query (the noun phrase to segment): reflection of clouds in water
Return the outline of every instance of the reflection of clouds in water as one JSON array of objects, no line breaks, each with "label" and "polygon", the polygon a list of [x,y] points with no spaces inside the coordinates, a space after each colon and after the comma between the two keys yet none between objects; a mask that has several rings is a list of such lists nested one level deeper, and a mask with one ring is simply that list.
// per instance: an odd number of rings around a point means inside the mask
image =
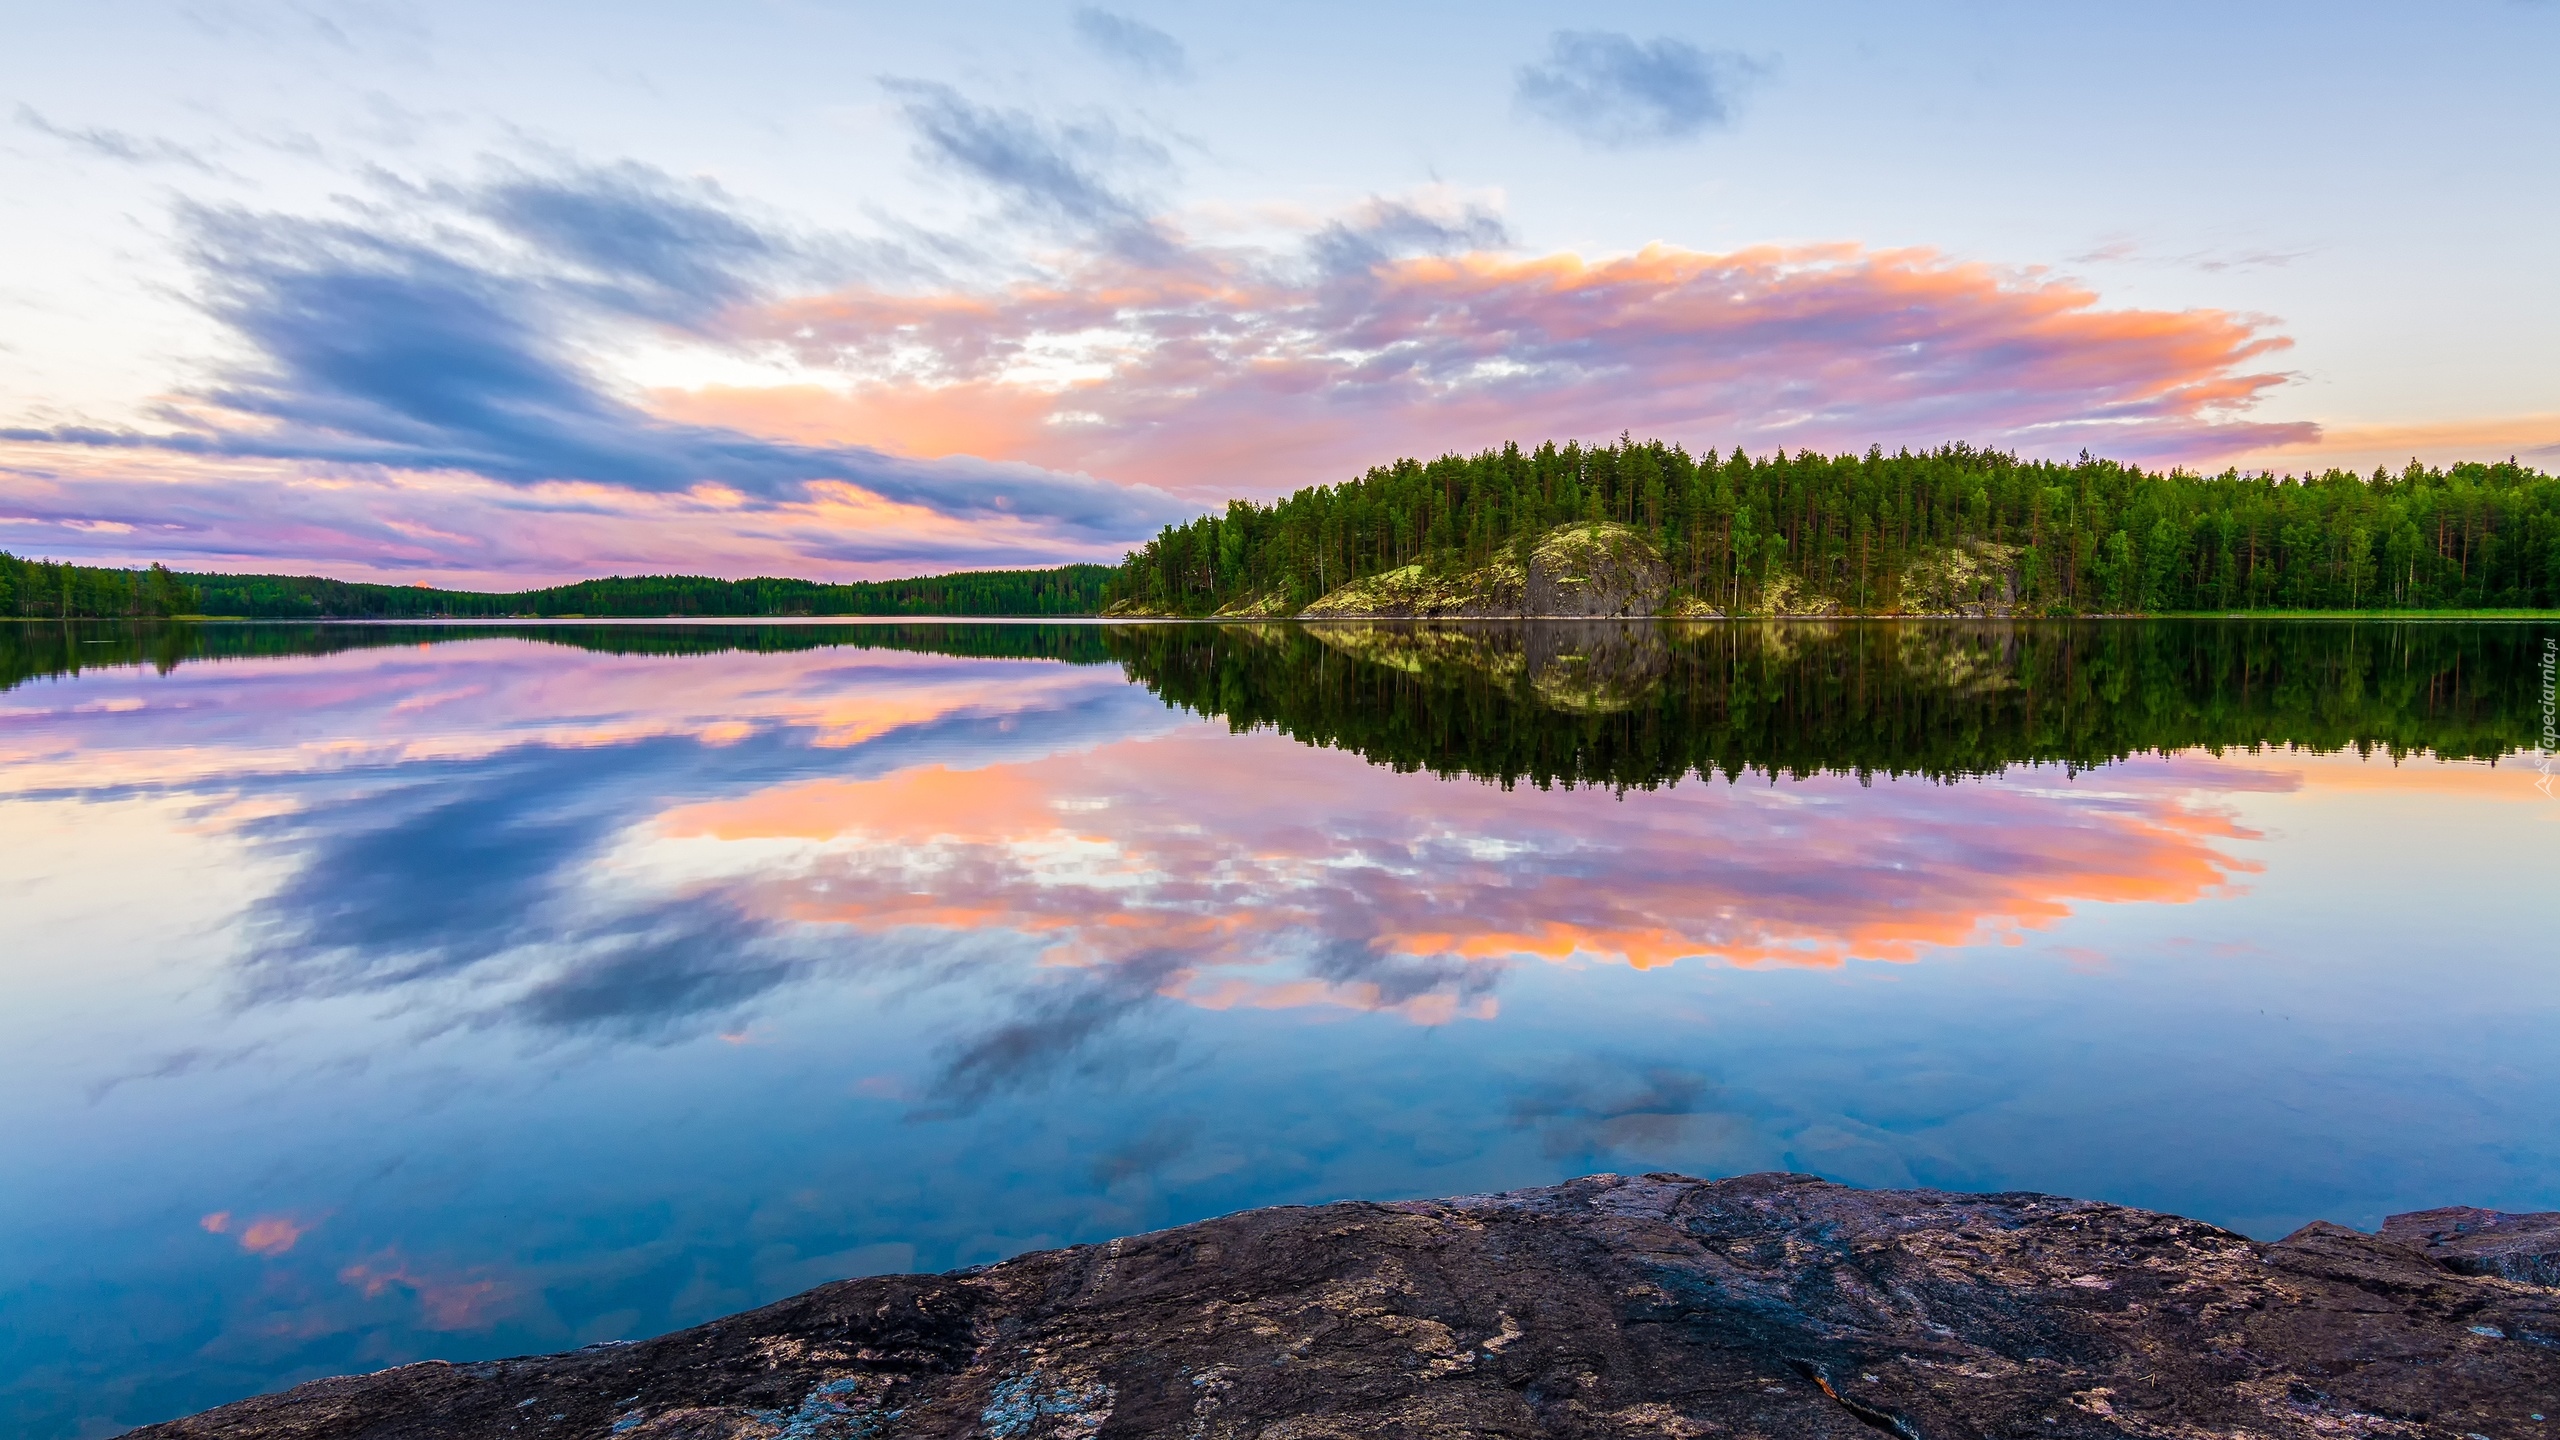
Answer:
[{"label": "reflection of clouds in water", "polygon": [[1632,1073],[1592,1060],[1523,1086],[1510,1103],[1510,1117],[1515,1128],[1534,1131],[1547,1158],[1583,1162],[1618,1156],[1664,1157],[1749,1123],[1725,1106],[1719,1086],[1704,1074],[1666,1064],[1647,1065]]},{"label": "reflection of clouds in water", "polygon": [[2205,775],[2173,766],[2055,785],[2048,775],[1954,787],[1825,779],[1748,788],[1698,784],[1595,803],[1585,794],[1498,790],[1383,772],[1279,738],[1186,731],[1024,766],[918,767],[867,780],[817,779],[668,811],[656,831],[669,845],[726,874],[748,911],[808,927],[1011,932],[1043,947],[1053,966],[1114,972],[988,1051],[989,1075],[1014,1073],[995,1058],[1072,1050],[1103,1028],[1104,996],[1132,1006],[1146,990],[1210,1009],[1327,1007],[1395,1013],[1420,1024],[1493,1016],[1504,970],[1526,958],[1648,967],[1700,955],[1738,964],[1837,965],[1851,958],[1897,960],[2050,924],[2088,902],[2184,903],[2215,892],[2250,867],[2222,847],[2246,836],[2205,792],[2289,782],[2228,766]]},{"label": "reflection of clouds in water", "polygon": [[[226,777],[264,800],[241,806],[237,830],[292,863],[284,882],[250,906],[241,996],[251,1006],[372,993],[453,1022],[627,1038],[680,1039],[823,967],[919,957],[918,946],[869,940],[848,949],[843,936],[750,915],[719,890],[616,873],[603,861],[677,795],[751,792],[820,768],[833,775],[879,776],[927,754],[944,760],[1034,763],[1058,751],[1177,721],[1112,675],[1061,690],[1052,667],[953,665],[982,675],[926,674],[934,700],[902,713],[901,723],[848,745],[838,729],[785,728],[714,746],[682,734],[644,733],[609,744],[522,743],[467,756],[374,766],[334,777]],[[172,1056],[177,1074],[205,1057]],[[1030,681],[1018,696],[1000,682]]]},{"label": "reflection of clouds in water", "polygon": [[682,896],[600,906],[586,871],[610,838],[656,809],[667,781],[726,753],[663,739],[600,749],[532,748],[477,762],[402,768],[403,783],[307,806],[256,827],[300,860],[285,882],[253,907],[243,990],[252,1005],[361,993],[393,994],[422,1003],[437,981],[460,980],[468,989],[515,988],[502,1002],[464,1001],[482,1023],[506,1021],[553,1032],[668,1038],[693,1023],[727,1015],[806,971],[812,946],[713,897]]},{"label": "reflection of clouds in water", "polygon": [[[1525,957],[1651,965],[1698,954],[1749,964],[1896,958],[2061,916],[2078,900],[2189,900],[2236,868],[2213,843],[2239,833],[2191,797],[2188,784],[1844,788],[1846,783],[1638,792],[1602,806],[1581,794],[1498,790],[1391,773],[1273,736],[1235,737],[1170,714],[1112,673],[910,655],[702,657],[682,662],[702,689],[667,698],[662,664],[473,644],[408,660],[321,658],[208,689],[254,711],[287,702],[303,732],[365,737],[366,759],[345,769],[278,777],[245,731],[231,774],[201,746],[169,784],[229,796],[237,828],[294,866],[252,909],[242,991],[252,1005],[373,994],[434,1024],[667,1041],[732,1023],[782,986],[825,972],[973,995],[915,1113],[954,1114],[1065,1079],[1126,1077],[1172,1059],[1145,1012],[1166,1000],[1215,1009],[1331,1007],[1434,1023],[1493,1016],[1503,975]],[[177,737],[144,729],[98,748],[98,777],[120,786]],[[453,690],[459,665],[472,705],[406,703]],[[1026,946],[1042,948],[1048,967],[1016,983]]]},{"label": "reflection of clouds in water", "polygon": [[384,989],[461,970],[558,931],[542,914],[557,907],[575,865],[646,804],[622,783],[661,766],[667,741],[629,747],[527,750],[488,762],[403,768],[405,783],[300,810],[253,826],[299,854],[299,868],[255,907],[247,987],[256,1000],[284,1000]]},{"label": "reflection of clouds in water", "polygon": [[1013,1014],[947,1046],[929,1089],[933,1099],[914,1113],[919,1118],[943,1118],[966,1113],[1002,1093],[1026,1089],[1068,1073],[1085,1080],[1118,1078],[1138,1069],[1171,1061],[1175,1044],[1168,1038],[1127,1034],[1143,1011],[1162,1002],[1157,992],[1182,971],[1181,958],[1159,952],[1135,957],[1112,967],[1066,972],[1019,994]]}]

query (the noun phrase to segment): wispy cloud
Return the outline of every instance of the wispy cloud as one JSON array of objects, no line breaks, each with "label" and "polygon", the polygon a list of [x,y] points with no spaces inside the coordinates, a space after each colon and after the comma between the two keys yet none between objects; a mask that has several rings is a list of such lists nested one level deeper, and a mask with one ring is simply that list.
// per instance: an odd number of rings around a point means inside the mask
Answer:
[{"label": "wispy cloud", "polygon": [[22,102],[15,110],[15,120],[20,126],[39,132],[97,157],[137,165],[169,164],[211,174],[215,167],[194,150],[163,138],[134,135],[125,131],[96,127],[75,127],[58,124]]},{"label": "wispy cloud", "polygon": [[2220,249],[2212,248],[2191,250],[2173,254],[2148,251],[2131,239],[2115,238],[2067,258],[2070,264],[2135,264],[2192,269],[2210,273],[2285,267],[2314,253],[2317,247]]},{"label": "wispy cloud", "polygon": [[1736,52],[1707,50],[1671,36],[1641,42],[1625,34],[1596,30],[1554,32],[1543,60],[1523,66],[1515,73],[1515,101],[1523,111],[1560,126],[1595,146],[1618,148],[1675,143],[1730,123],[1743,89],[1766,74],[1766,65]]},{"label": "wispy cloud", "polygon": [[1126,71],[1144,79],[1175,81],[1187,79],[1191,73],[1187,52],[1178,39],[1146,22],[1108,10],[1088,6],[1077,9],[1072,22],[1078,38],[1089,48]]},{"label": "wispy cloud", "polygon": [[1463,202],[1453,206],[1420,203],[1413,199],[1373,197],[1346,215],[1323,224],[1308,242],[1309,254],[1325,272],[1365,272],[1391,261],[1418,255],[1448,255],[1510,247],[1513,237],[1500,213],[1481,203]]},{"label": "wispy cloud", "polygon": [[746,298],[796,249],[788,239],[741,219],[736,202],[714,184],[681,182],[649,167],[627,164],[555,175],[519,174],[459,195],[461,201],[557,264],[561,283],[577,287],[596,305],[672,324],[693,325]]},{"label": "wispy cloud", "polygon": [[1131,172],[1160,169],[1170,161],[1164,148],[1101,117],[1056,123],[1022,109],[984,106],[941,83],[893,78],[883,81],[917,135],[919,156],[932,166],[955,171],[992,189],[1013,216],[1097,239],[1118,251],[1151,260],[1162,260],[1169,248],[1149,205],[1119,178]]}]

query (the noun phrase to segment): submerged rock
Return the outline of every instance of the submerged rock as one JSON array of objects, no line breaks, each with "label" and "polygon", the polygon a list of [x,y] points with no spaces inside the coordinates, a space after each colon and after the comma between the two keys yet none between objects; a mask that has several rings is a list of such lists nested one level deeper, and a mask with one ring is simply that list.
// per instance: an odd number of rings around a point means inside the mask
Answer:
[{"label": "submerged rock", "polygon": [[[1437,1201],[1268,1209],[948,1275],[855,1279],[657,1340],[522,1360],[416,1366],[311,1384],[132,1433],[160,1440],[435,1440],[523,1435],[641,1440],[852,1440],[856,1437],[1254,1437],[1258,1440],[1367,1436],[1958,1437],[2545,1437],[2560,1406],[2560,1289],[2442,1264],[2430,1248],[2322,1224],[2270,1245],[2180,1217],[2034,1194],[1861,1190],[1775,1173],[1728,1180],[1599,1176],[1548,1188]],[[2559,1218],[2464,1211],[2395,1218],[2394,1223],[2460,1214],[2449,1260],[2474,1255],[2463,1236],[2548,1230]]]}]

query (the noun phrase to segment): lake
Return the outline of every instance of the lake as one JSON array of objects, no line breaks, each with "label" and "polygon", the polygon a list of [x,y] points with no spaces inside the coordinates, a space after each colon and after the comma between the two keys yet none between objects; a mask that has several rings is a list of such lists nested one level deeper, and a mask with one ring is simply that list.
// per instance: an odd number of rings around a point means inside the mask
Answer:
[{"label": "lake", "polygon": [[92,1437],[320,1375],[653,1335],[853,1274],[952,1268],[1268,1204],[1472,1193],[1594,1172],[1801,1170],[1857,1184],[2052,1191],[2186,1213],[2257,1236],[2441,1204],[2560,1209],[2560,812],[2539,769],[2553,623],[2230,622],[1329,625],[19,626],[0,632],[0,1126],[0,1433]]}]

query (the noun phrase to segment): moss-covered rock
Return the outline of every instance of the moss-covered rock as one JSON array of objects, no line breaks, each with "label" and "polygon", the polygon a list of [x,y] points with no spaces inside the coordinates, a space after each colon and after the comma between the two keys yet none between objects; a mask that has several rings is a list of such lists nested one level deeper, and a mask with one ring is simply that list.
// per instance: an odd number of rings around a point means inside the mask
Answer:
[{"label": "moss-covered rock", "polygon": [[2021,565],[2023,547],[1980,540],[1967,540],[1944,548],[1920,551],[1913,556],[1903,572],[1899,610],[1904,614],[1992,617],[2019,615],[2024,587]]},{"label": "moss-covered rock", "polygon": [[1553,529],[1535,545],[1527,570],[1527,614],[1548,617],[1618,617],[1651,616],[1659,613],[1669,590],[1670,572],[1652,541],[1628,526],[1606,522],[1586,522]]},{"label": "moss-covered rock", "polygon": [[1586,522],[1552,529],[1530,551],[1525,562],[1509,554],[1479,568],[1435,574],[1418,565],[1408,565],[1342,585],[1298,612],[1305,618],[1394,618],[1647,617],[1659,613],[1669,588],[1669,571],[1656,547],[1636,529],[1608,522]]}]

